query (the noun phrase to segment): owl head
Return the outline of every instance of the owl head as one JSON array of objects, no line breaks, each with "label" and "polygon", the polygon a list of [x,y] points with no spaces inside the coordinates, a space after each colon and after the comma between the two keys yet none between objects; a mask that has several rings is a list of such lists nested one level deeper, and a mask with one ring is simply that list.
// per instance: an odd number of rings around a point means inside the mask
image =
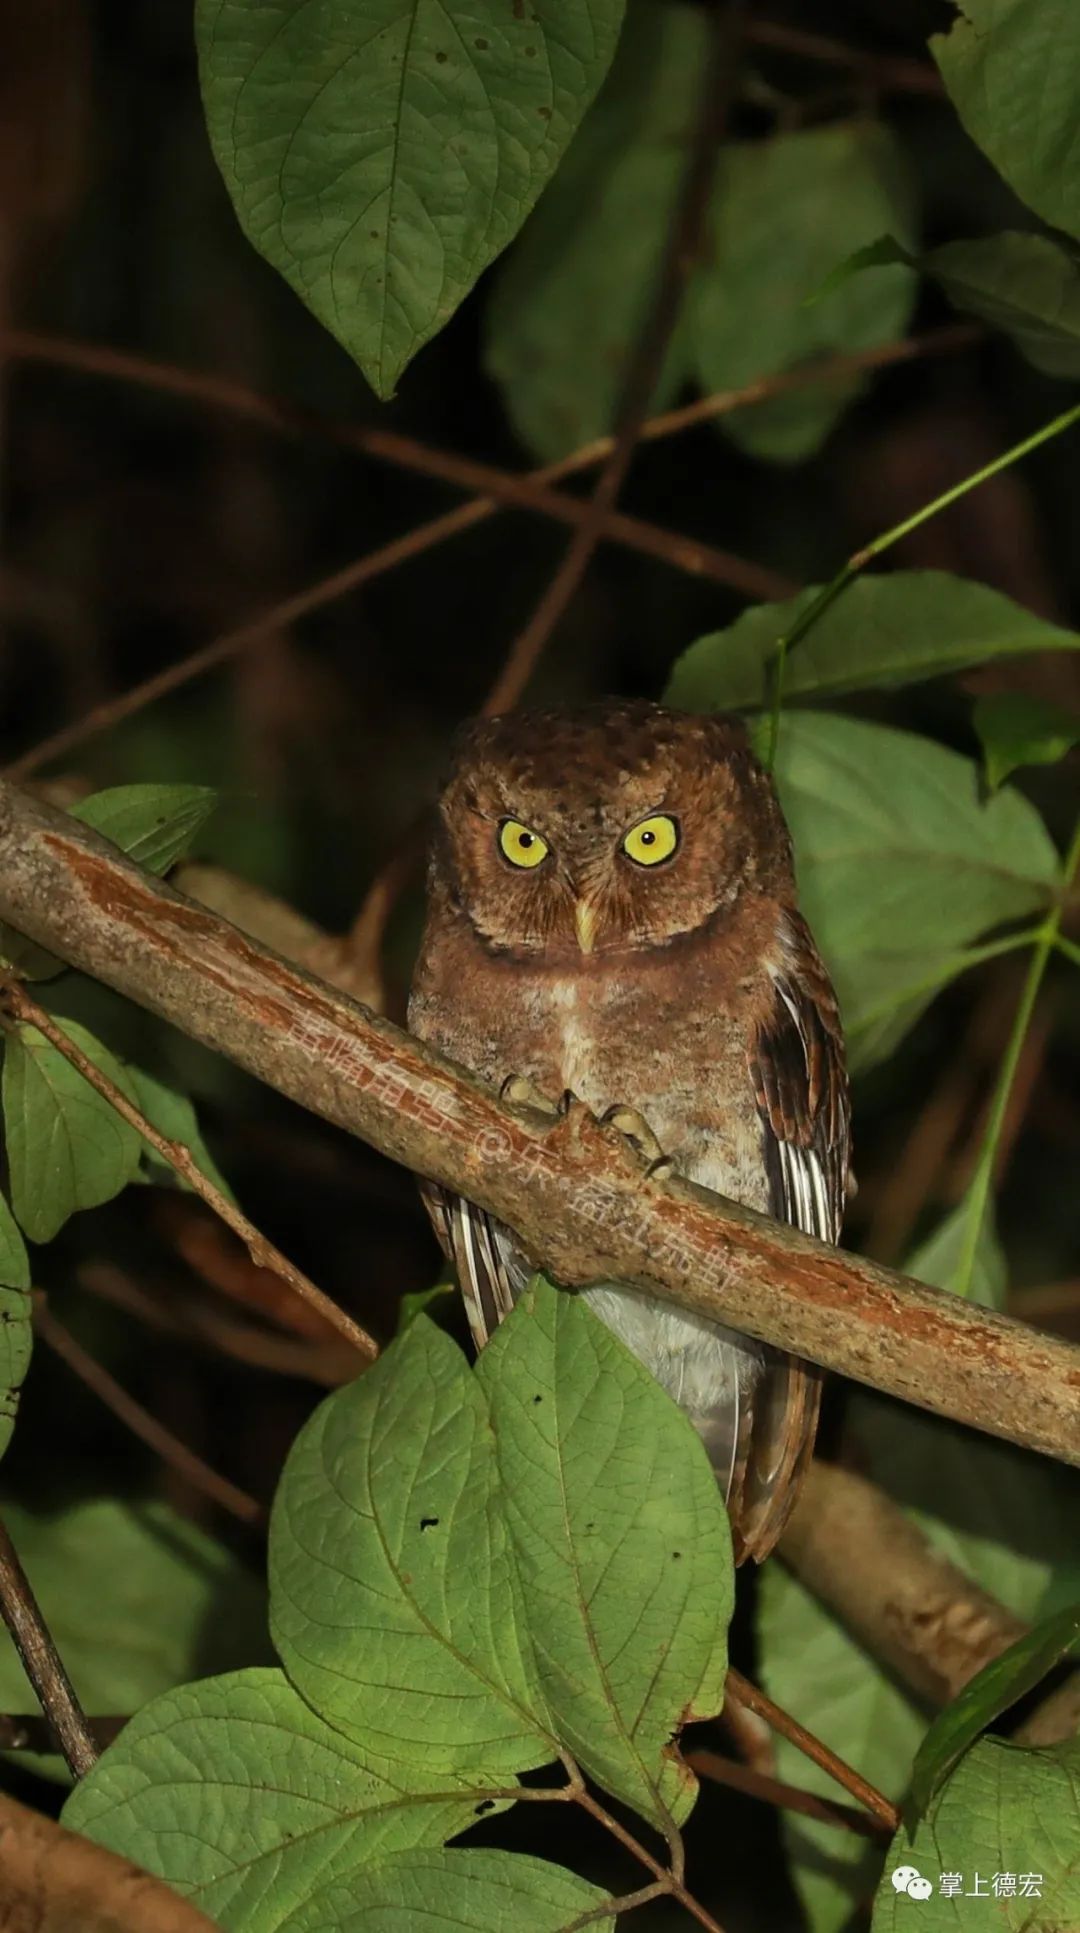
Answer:
[{"label": "owl head", "polygon": [[518,954],[589,957],[616,949],[655,947],[702,928],[749,892],[791,895],[791,844],[771,782],[753,756],[742,725],[731,717],[682,714],[643,702],[612,702],[582,708],[519,712],[472,723],[459,735],[451,774],[440,798],[430,889],[444,892],[489,950]]}]

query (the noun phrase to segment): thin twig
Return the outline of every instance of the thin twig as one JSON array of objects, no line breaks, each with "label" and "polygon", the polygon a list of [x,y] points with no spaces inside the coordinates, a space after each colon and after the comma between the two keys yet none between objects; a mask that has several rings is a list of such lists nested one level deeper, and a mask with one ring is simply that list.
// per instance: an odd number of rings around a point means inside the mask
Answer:
[{"label": "thin twig", "polygon": [[37,1296],[34,1305],[34,1327],[45,1343],[65,1362],[74,1374],[141,1440],[171,1468],[219,1506],[243,1522],[254,1525],[265,1525],[268,1512],[259,1502],[214,1469],[131,1396],[54,1316],[43,1296]]},{"label": "thin twig", "polygon": [[[183,659],[96,706],[34,746],[8,767],[8,776],[19,781],[158,700],[217,667],[248,646],[302,619],[491,516],[500,507],[489,498],[476,498],[417,527],[217,637]],[[695,424],[797,389],[844,378],[858,371],[966,347],[984,332],[970,325],[954,325],[914,338],[868,350],[822,360],[652,417],[642,426],[641,441],[662,437]],[[530,473],[535,482],[553,482],[594,465],[613,450],[613,438],[601,437],[555,463]]]},{"label": "thin twig", "polygon": [[202,1172],[187,1147],[164,1136],[16,980],[9,980],[0,990],[3,1005],[18,1021],[35,1027],[132,1128],[163,1158],[240,1238],[256,1266],[270,1269],[353,1345],[362,1357],[371,1360],[378,1354],[378,1346],[365,1330],[296,1268]]},{"label": "thin twig", "polygon": [[768,1774],[702,1747],[686,1753],[687,1763],[702,1776],[780,1808],[876,1841],[889,1835],[885,1824],[867,1811],[827,1799],[804,1788],[792,1786]]},{"label": "thin twig", "polygon": [[723,1933],[723,1929],[687,1889],[680,1872],[664,1868],[632,1834],[587,1790],[583,1789],[577,1796],[578,1804],[609,1831],[625,1848],[665,1884],[665,1889],[697,1920],[712,1933]]},{"label": "thin twig", "polygon": [[927,63],[902,56],[881,55],[849,47],[841,42],[767,19],[752,19],[747,28],[747,37],[757,44],[814,61],[848,68],[881,90],[907,92],[940,97],[945,93],[944,86],[938,71]]},{"label": "thin twig", "polygon": [[739,1673],[731,1668],[727,1677],[728,1692],[761,1716],[779,1733],[790,1741],[812,1761],[831,1776],[893,1834],[900,1824],[900,1814],[897,1807],[819,1739]]},{"label": "thin twig", "polygon": [[5,1525],[0,1519],[0,1609],[28,1677],[74,1779],[81,1778],[95,1765],[98,1753],[83,1712]]},{"label": "thin twig", "polygon": [[[435,447],[400,432],[358,424],[345,424],[220,376],[195,372],[100,345],[19,330],[0,334],[0,354],[122,381],[151,391],[186,397],[285,433],[315,435],[334,444],[490,498],[494,506],[519,506],[573,527],[589,516],[588,501],[552,489],[542,473],[522,474]],[[666,562],[678,570],[711,579],[753,598],[775,598],[790,595],[791,588],[780,575],[698,540],[613,510],[602,534],[608,539]]]},{"label": "thin twig", "polygon": [[514,641],[501,670],[483,705],[484,714],[495,715],[516,705],[554,629],[570,603],[607,524],[634,453],[690,277],[700,253],[712,184],[736,73],[743,20],[742,0],[734,0],[725,10],[708,12],[710,40],[686,169],[659,270],[656,294],[626,371],[614,417],[613,446],[589,502],[588,511],[526,625]]},{"label": "thin twig", "polygon": [[159,1331],[180,1336],[255,1369],[315,1382],[332,1389],[353,1378],[356,1367],[355,1351],[336,1335],[324,1344],[250,1322],[231,1318],[210,1300],[186,1298],[179,1309],[149,1294],[114,1264],[93,1261],[76,1269],[79,1286]]}]

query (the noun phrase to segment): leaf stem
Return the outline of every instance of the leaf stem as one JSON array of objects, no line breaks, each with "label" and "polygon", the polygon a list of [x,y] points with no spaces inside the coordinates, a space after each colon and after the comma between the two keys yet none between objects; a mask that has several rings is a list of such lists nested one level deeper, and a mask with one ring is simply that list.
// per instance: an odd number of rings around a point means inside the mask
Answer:
[{"label": "leaf stem", "polygon": [[802,641],[865,566],[942,510],[1080,420],[1080,405],[1075,405],[978,470],[962,480],[852,555],[832,580],[811,601],[787,633],[779,639],[771,668],[772,686],[767,768],[773,770],[778,745],[787,655]]},{"label": "leaf stem", "polygon": [[1079,820],[1063,865],[1061,881],[1055,901],[1034,940],[1032,952],[1005,1052],[1000,1064],[986,1129],[972,1180],[967,1191],[964,1235],[954,1286],[956,1292],[967,1297],[970,1289],[979,1242],[987,1210],[999,1144],[1025,1039],[1050,956],[1061,944],[1060,925],[1066,900],[1080,864],[1080,824]]},{"label": "leaf stem", "polygon": [[1055,943],[1057,950],[1066,958],[1076,965],[1080,965],[1080,947],[1059,932],[1056,936]]}]

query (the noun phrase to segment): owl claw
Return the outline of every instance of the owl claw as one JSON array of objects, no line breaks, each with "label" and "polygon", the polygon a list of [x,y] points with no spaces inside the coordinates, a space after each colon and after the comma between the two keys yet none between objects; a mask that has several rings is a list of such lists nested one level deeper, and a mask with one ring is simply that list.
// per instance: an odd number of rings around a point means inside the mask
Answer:
[{"label": "owl claw", "polygon": [[647,1165],[646,1173],[649,1178],[662,1178],[673,1169],[670,1158],[666,1156],[656,1136],[643,1117],[637,1110],[623,1104],[616,1104],[605,1111],[601,1118],[604,1125],[612,1126],[627,1139]]},{"label": "owl claw", "polygon": [[561,1094],[556,1112],[560,1118],[565,1118],[579,1098],[573,1090],[566,1088]]},{"label": "owl claw", "polygon": [[563,1111],[561,1105],[557,1108],[547,1097],[543,1095],[531,1079],[520,1075],[510,1075],[502,1083],[499,1090],[500,1100],[513,1108],[538,1114],[549,1120],[555,1118]]}]

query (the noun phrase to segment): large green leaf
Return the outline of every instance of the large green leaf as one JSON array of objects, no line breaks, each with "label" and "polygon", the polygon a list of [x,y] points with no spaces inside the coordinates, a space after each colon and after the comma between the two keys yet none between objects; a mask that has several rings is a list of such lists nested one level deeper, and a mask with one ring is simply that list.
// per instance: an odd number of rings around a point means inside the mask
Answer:
[{"label": "large green leaf", "polygon": [[[626,365],[651,301],[693,123],[695,92],[707,45],[707,25],[701,12],[676,0],[661,7],[648,0],[632,0],[613,72],[519,241],[500,270],[487,314],[486,365],[501,387],[510,418],[526,446],[544,460],[555,459],[610,429]],[[677,341],[661,374],[654,398],[657,407],[670,398],[686,367]]]},{"label": "large green leaf", "polygon": [[783,716],[775,775],[786,818],[793,834],[801,903],[837,984],[852,1062],[861,1063],[882,1046],[890,1022],[911,1017],[933,992],[964,968],[964,949],[985,930],[1049,903],[1060,873],[1058,856],[1037,812],[1020,794],[1007,789],[986,801],[975,763],[916,734],[827,713],[794,713]]},{"label": "large green leaf", "polygon": [[715,1713],[722,1705],[728,1623],[733,1601],[733,1569],[727,1520],[705,1452],[689,1421],[641,1364],[580,1299],[535,1281],[480,1355],[477,1374],[491,1404],[504,1494],[544,1693],[564,1742],[598,1783],[659,1825],[687,1816],[697,1784],[670,1744],[680,1724]]},{"label": "large green leaf", "polygon": [[984,1667],[937,1718],[921,1744],[912,1771],[909,1796],[912,1820],[925,1812],[935,1792],[976,1738],[997,1718],[1042,1681],[1053,1668],[1080,1647],[1080,1605],[1075,1604],[1045,1620]]},{"label": "large green leaf", "polygon": [[967,131],[1022,199],[1048,222],[1080,239],[1080,144],[1076,139],[1076,106],[1080,93],[1080,10],[1069,0],[959,0],[959,15],[948,34],[936,36],[929,42],[949,93]]},{"label": "large green leaf", "polygon": [[568,1871],[534,1857],[487,1849],[423,1851],[378,1862],[345,1886],[331,1886],[290,1916],[282,1933],[421,1933],[551,1933],[571,1933],[585,1922],[598,1933],[613,1933],[614,1914],[602,1912],[608,1894]]},{"label": "large green leaf", "polygon": [[[784,698],[832,697],[845,692],[913,683],[995,659],[1051,650],[1080,650],[1080,634],[1036,617],[996,590],[943,571],[901,571],[858,577],[787,656],[784,669]],[[820,592],[814,586],[789,601],[751,606],[732,625],[696,640],[676,662],[666,692],[667,703],[692,711],[758,708],[767,704],[778,643]]]},{"label": "large green leaf", "polygon": [[[981,1925],[998,1933],[1069,1933],[1080,1924],[1080,1742],[1074,1740],[1052,1749],[1024,1750],[988,1738],[965,1757],[912,1838],[903,1827],[892,1842],[874,1908],[872,1933],[906,1933],[916,1925],[926,1933],[970,1933]],[[892,1878],[899,1868],[914,1868],[929,1890],[899,1891]]]},{"label": "large green leaf", "polygon": [[[12,1500],[3,1505],[4,1518],[83,1707],[91,1713],[127,1713],[196,1673],[229,1668],[267,1655],[264,1587],[225,1549],[160,1501],[132,1504],[99,1497],[56,1512],[37,1512]],[[12,1642],[0,1632],[0,1708],[16,1712],[33,1709],[34,1699]],[[62,1780],[67,1776],[60,1758],[34,1759],[34,1767]]]},{"label": "large green leaf", "polygon": [[621,20],[623,0],[532,0],[529,6],[482,0],[451,13],[436,0],[198,0],[196,15],[203,97],[213,149],[246,234],[360,364],[379,396],[389,397],[409,359],[442,327],[481,273],[512,237],[548,181],[610,64]]},{"label": "large green leaf", "polygon": [[[914,300],[916,277],[902,265],[818,294],[829,272],[855,247],[890,228],[911,239],[911,196],[899,151],[887,130],[867,119],[773,136],[764,143],[735,145],[725,150],[712,206],[708,254],[689,291],[689,320],[695,371],[707,391],[738,387],[827,353],[858,350],[902,335]],[[812,386],[723,417],[723,430],[756,456],[790,462],[813,453],[861,384],[856,375],[844,382]]]},{"label": "large green leaf", "polygon": [[[917,1707],[791,1574],[772,1562],[762,1572],[759,1585],[758,1634],[762,1680],[767,1693],[888,1796],[899,1801],[906,1786],[913,1756],[927,1724]],[[841,1933],[856,1903],[872,1891],[881,1863],[881,1851],[853,1834],[786,1813],[782,1828],[795,1882],[812,1933]],[[774,1738],[778,1776],[834,1800],[842,1796],[835,1782],[785,1738]]]},{"label": "large green leaf", "polygon": [[215,810],[218,795],[213,788],[188,785],[134,784],[111,788],[90,796],[71,808],[71,814],[117,845],[127,856],[150,872],[164,874],[187,852],[197,832]]},{"label": "large green leaf", "polygon": [[455,1773],[481,1769],[508,1772],[541,1764],[558,1754],[527,1643],[517,1580],[499,1501],[493,1441],[484,1395],[455,1343],[421,1315],[363,1377],[323,1402],[291,1450],[275,1502],[270,1533],[271,1624],[287,1674],[315,1709],[361,1748],[369,1761],[393,1761]]},{"label": "large green leaf", "polygon": [[365,1766],[354,1746],[315,1715],[276,1669],[253,1669],[191,1684],[157,1698],[135,1718],[67,1802],[63,1822],[162,1878],[230,1933],[274,1933],[312,1894],[336,1880],[355,1888],[364,1865],[403,1851],[434,1845],[507,1803],[487,1797],[484,1779],[457,1795],[448,1776],[392,1779]]},{"label": "large green leaf", "polygon": [[[31,1026],[20,1024],[6,1038],[3,1073],[3,1106],[12,1203],[18,1221],[28,1237],[35,1242],[49,1242],[72,1213],[110,1200],[136,1175],[142,1147],[138,1134],[47,1039]],[[94,1035],[75,1022],[65,1022],[63,1030],[102,1072],[135,1103],[136,1097],[125,1069]]]},{"label": "large green leaf", "polygon": [[29,1292],[31,1284],[29,1261],[22,1237],[5,1198],[0,1193],[0,1455],[4,1454],[12,1434],[22,1385],[28,1369],[32,1351],[31,1305]]}]

